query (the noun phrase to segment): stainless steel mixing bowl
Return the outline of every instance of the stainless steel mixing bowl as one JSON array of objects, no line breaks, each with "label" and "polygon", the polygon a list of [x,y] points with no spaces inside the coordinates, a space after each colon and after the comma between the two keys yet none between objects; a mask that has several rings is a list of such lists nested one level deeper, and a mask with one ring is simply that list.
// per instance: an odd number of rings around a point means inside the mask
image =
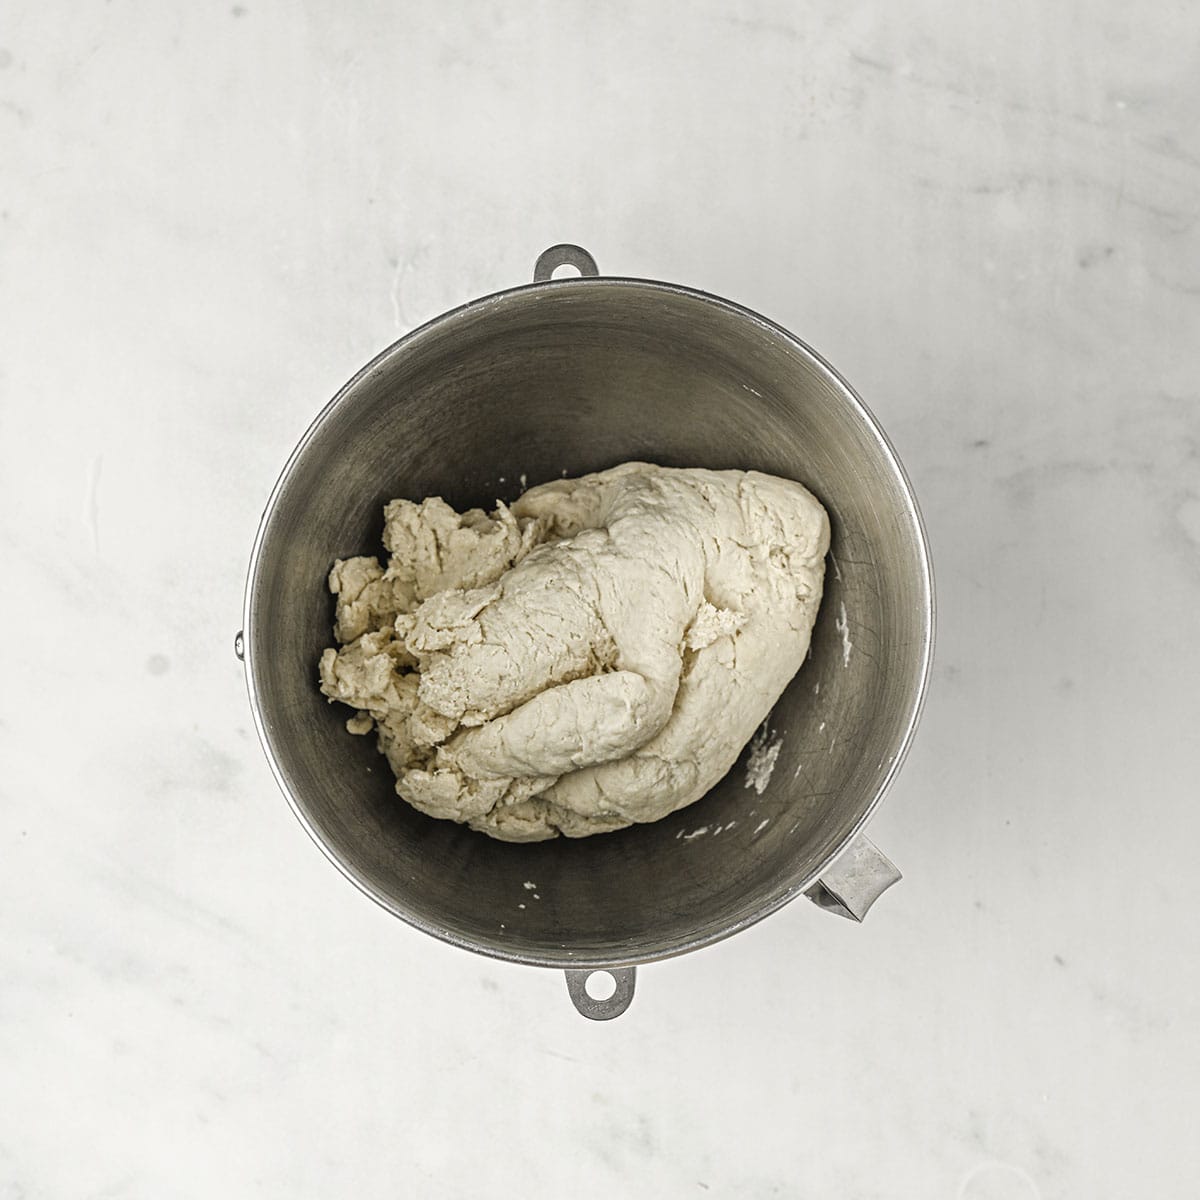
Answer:
[{"label": "stainless steel mixing bowl", "polygon": [[[638,279],[597,276],[590,255],[561,245],[540,257],[534,283],[467,303],[405,336],[359,372],[319,414],[288,461],[266,507],[250,565],[239,653],[243,655],[255,721],[276,778],[303,825],[334,864],[369,896],[416,928],[466,949],[521,963],[567,969],[570,995],[584,1015],[603,1019],[623,1011],[632,995],[634,966],[708,945],[746,927],[802,893],[856,918],[897,874],[860,832],[895,774],[911,740],[928,678],[932,650],[933,594],[928,548],[914,497],[894,452],[871,414],[835,370],[786,330],[738,305],[685,287]],[[768,726],[779,753],[765,791],[751,787],[742,762],[700,802],[651,825],[583,839],[513,846],[422,815],[400,800],[373,739],[347,735],[345,708],[329,705],[317,690],[316,660],[331,640],[332,604],[325,580],[333,559],[380,550],[383,504],[394,497],[442,496],[459,509],[513,499],[523,486],[637,459],[679,467],[750,468],[802,481],[823,501],[832,519],[833,543],[809,661],[776,705]],[[596,969],[611,969],[619,987],[607,1002],[589,998],[583,982]],[[555,264],[574,263],[584,277],[550,279]]]}]

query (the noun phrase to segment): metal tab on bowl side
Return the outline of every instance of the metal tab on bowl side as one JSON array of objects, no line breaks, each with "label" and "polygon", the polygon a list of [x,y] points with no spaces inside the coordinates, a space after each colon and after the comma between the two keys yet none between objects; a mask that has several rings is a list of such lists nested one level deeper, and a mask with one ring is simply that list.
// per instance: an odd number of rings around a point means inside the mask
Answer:
[{"label": "metal tab on bowl side", "polygon": [[[636,971],[635,967],[594,969],[568,969],[564,971],[569,995],[578,1012],[591,1020],[608,1020],[622,1015],[628,1008],[633,999]],[[605,999],[597,1000],[588,993],[586,985],[589,979],[598,974],[611,976],[616,985],[613,993]]]},{"label": "metal tab on bowl side", "polygon": [[586,249],[574,244],[563,243],[548,247],[538,258],[535,264],[533,282],[543,282],[552,280],[554,270],[561,266],[572,266],[578,271],[580,276],[597,276],[599,272],[595,259]]}]

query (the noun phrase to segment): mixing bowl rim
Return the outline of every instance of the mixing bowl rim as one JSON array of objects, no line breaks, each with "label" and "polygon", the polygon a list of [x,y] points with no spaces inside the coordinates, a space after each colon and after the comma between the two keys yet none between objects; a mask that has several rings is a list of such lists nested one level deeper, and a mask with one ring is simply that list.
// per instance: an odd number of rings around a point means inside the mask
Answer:
[{"label": "mixing bowl rim", "polygon": [[[933,571],[926,528],[911,482],[892,444],[867,405],[849,383],[821,354],[780,324],[737,302],[685,285],[637,277],[602,275],[556,279],[520,285],[471,299],[428,320],[384,348],[350,378],[317,413],[289,455],[266,502],[256,531],[244,592],[241,642],[247,691],[258,738],[277,783],[294,815],[319,849],[345,878],[381,907],[415,929],[456,947],[515,964],[563,969],[597,969],[634,966],[667,959],[713,945],[765,919],[811,887],[861,832],[890,788],[908,754],[925,705],[934,654],[936,608]],[[792,882],[761,908],[715,930],[709,930],[654,954],[639,953],[636,947],[614,954],[575,953],[563,945],[563,954],[537,953],[482,944],[406,910],[341,858],[320,833],[288,783],[273,748],[259,698],[254,659],[254,597],[265,536],[279,498],[304,451],[344,399],[391,358],[408,351],[446,325],[474,313],[532,293],[568,292],[613,285],[668,293],[714,305],[782,340],[824,373],[870,431],[902,486],[906,509],[913,522],[921,574],[923,631],[917,686],[896,752],[875,794],[840,845],[811,874]]]}]

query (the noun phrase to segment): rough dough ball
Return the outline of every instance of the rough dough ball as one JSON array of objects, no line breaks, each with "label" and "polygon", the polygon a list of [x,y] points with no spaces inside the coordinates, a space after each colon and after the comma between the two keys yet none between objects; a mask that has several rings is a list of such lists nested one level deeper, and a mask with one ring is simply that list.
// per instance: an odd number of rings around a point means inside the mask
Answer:
[{"label": "rough dough ball", "polygon": [[342,648],[325,650],[319,665],[322,691],[358,710],[347,726],[360,734],[373,722],[403,798],[430,816],[458,820],[501,840],[530,841],[563,835],[578,837],[654,820],[699,799],[724,775],[805,659],[822,589],[830,526],[823,507],[801,484],[754,472],[682,470],[631,462],[604,472],[532,488],[510,508],[457,514],[439,498],[392,502],[385,510],[386,570],[373,557],[337,561],[328,582],[337,599],[335,635]]}]

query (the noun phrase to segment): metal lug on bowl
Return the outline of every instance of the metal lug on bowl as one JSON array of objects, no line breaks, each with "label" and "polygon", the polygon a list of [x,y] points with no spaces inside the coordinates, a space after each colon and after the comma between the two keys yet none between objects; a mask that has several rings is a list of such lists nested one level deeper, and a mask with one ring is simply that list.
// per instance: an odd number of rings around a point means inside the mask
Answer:
[{"label": "metal lug on bowl", "polygon": [[[567,989],[572,1002],[580,1014],[592,1020],[608,1020],[622,1015],[628,1008],[633,999],[636,971],[635,966],[622,968],[578,969],[565,969]],[[597,974],[607,974],[615,981],[615,989],[611,996],[603,1000],[595,1000],[588,992],[586,986],[588,979]]]},{"label": "metal lug on bowl", "polygon": [[244,636],[243,631],[238,631],[234,640],[234,652],[239,661],[244,661]]},{"label": "metal lug on bowl", "polygon": [[548,247],[538,258],[535,264],[533,282],[543,282],[552,280],[554,270],[560,266],[568,265],[577,269],[580,276],[597,276],[599,272],[595,259],[588,251],[578,245],[563,243]]},{"label": "metal lug on bowl", "polygon": [[820,907],[853,920],[861,922],[872,905],[885,890],[902,878],[901,873],[866,837],[860,834],[845,851],[805,894]]}]

